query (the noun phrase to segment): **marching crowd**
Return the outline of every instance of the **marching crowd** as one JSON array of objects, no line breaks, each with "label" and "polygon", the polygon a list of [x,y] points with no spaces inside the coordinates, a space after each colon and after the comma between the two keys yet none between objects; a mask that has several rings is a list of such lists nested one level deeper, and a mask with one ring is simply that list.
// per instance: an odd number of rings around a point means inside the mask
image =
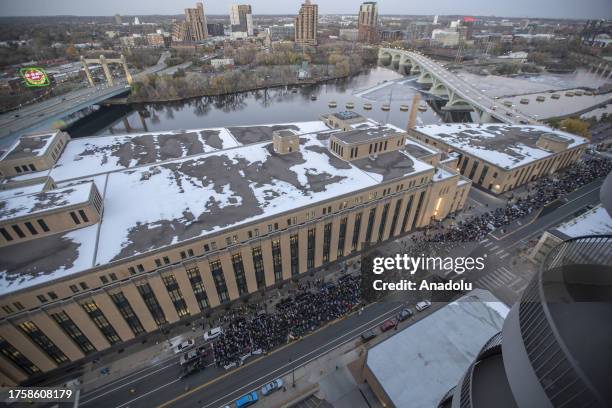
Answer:
[{"label": "marching crowd", "polygon": [[425,231],[420,240],[428,243],[435,242],[465,242],[482,240],[491,230],[506,226],[515,220],[521,218],[567,194],[593,181],[598,178],[606,176],[612,169],[612,161],[594,156],[587,156],[586,158],[561,173],[538,179],[529,190],[527,196],[517,198],[514,202],[510,202],[505,206],[468,219],[440,232],[434,232],[441,229],[439,225]]},{"label": "marching crowd", "polygon": [[[224,315],[222,320],[226,328],[221,336],[213,344],[214,355],[216,364],[227,368],[236,364],[240,365],[245,357],[254,354],[266,352],[293,339],[301,337],[328,322],[346,314],[360,302],[361,277],[346,275],[339,279],[338,284],[324,283],[320,280],[299,282],[296,295],[278,302],[273,313],[266,312],[261,305],[249,305]],[[612,161],[594,156],[587,157],[562,173],[549,176],[533,182],[526,196],[512,200],[507,205],[457,223],[445,229],[441,223],[432,225],[413,240],[412,251],[433,243],[457,243],[481,240],[492,230],[506,226],[512,222],[533,212],[580,187],[608,174],[612,169]]]},{"label": "marching crowd", "polygon": [[352,275],[344,275],[339,279],[337,284],[325,283],[321,281],[300,283],[296,295],[285,299],[276,304],[274,313],[267,313],[259,307],[247,308],[229,318],[223,334],[213,345],[216,366],[232,367],[233,363],[240,365],[243,357],[268,351],[291,340],[296,339],[314,330],[327,322],[345,315],[360,302],[360,278]]}]

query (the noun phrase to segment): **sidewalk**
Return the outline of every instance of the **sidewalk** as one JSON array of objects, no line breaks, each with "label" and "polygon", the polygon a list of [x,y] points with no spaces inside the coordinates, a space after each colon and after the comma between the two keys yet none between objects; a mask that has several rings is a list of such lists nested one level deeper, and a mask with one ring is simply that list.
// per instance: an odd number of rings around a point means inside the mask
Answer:
[{"label": "sidewalk", "polygon": [[[81,380],[83,392],[89,392],[112,382],[117,381],[128,375],[137,373],[142,370],[160,368],[168,364],[178,364],[173,348],[180,343],[188,339],[196,339],[196,344],[202,341],[205,330],[221,325],[223,321],[222,316],[228,312],[223,305],[209,312],[209,318],[203,314],[192,320],[188,326],[183,324],[172,327],[168,334],[158,333],[147,336],[146,343],[137,343],[125,347],[122,352],[111,352],[93,361],[83,364]],[[265,291],[264,296],[256,293],[248,298],[248,304],[265,304],[265,309],[269,312],[273,311],[275,306],[280,300],[292,295],[298,288],[298,284],[319,279],[326,281],[335,280],[340,276],[346,273],[338,263],[329,267],[318,271],[310,275],[302,276],[298,282],[285,282],[281,288],[270,288]],[[231,305],[233,309],[238,309],[247,303],[239,301]],[[347,272],[354,272],[355,268],[347,267]]]}]

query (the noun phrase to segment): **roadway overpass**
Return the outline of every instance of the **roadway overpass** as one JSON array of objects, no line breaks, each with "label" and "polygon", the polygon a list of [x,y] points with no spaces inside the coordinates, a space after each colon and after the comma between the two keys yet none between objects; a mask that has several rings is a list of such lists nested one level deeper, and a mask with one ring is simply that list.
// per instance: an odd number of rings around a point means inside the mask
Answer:
[{"label": "roadway overpass", "polygon": [[[40,130],[49,129],[54,122],[86,108],[130,91],[130,87],[124,79],[111,85],[106,84],[80,89],[5,113],[0,116],[0,148],[8,147],[21,135]],[[185,63],[180,66],[167,68],[164,60],[169,57],[170,52],[164,52],[156,65],[148,68],[133,76],[137,80],[148,74],[169,72],[185,66]]]},{"label": "roadway overpass", "polygon": [[447,100],[443,110],[474,110],[478,115],[480,122],[488,122],[497,121],[510,124],[536,124],[537,122],[534,118],[523,113],[514,108],[503,105],[499,101],[488,96],[474,85],[466,81],[429,58],[417,52],[390,48],[380,48],[378,58],[379,64],[395,70],[404,75],[418,75],[417,83],[430,86],[428,91],[433,95]]}]

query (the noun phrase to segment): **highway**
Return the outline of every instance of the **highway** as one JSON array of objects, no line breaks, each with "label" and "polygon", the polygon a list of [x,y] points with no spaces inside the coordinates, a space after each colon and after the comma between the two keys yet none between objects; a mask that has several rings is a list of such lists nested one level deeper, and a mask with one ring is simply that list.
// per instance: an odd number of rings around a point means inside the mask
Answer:
[{"label": "highway", "polygon": [[407,54],[411,60],[417,63],[421,68],[421,72],[427,71],[450,90],[474,107],[475,107],[502,122],[510,124],[539,124],[535,119],[521,112],[513,107],[507,107],[499,102],[499,101],[488,96],[474,84],[468,82],[431,59],[419,53],[410,51],[403,51],[391,49],[382,49],[392,55],[398,52]]},{"label": "highway", "polygon": [[[116,85],[109,87],[106,83],[73,91],[60,96],[55,97],[0,115],[0,148],[9,146],[22,134],[42,128],[50,127],[53,122],[85,108],[131,90],[125,80],[119,80],[115,78]],[[165,59],[169,57],[170,52],[164,52],[156,65],[148,68],[134,76],[135,81],[145,75],[164,71],[168,69],[177,69],[178,67],[166,68]]]}]

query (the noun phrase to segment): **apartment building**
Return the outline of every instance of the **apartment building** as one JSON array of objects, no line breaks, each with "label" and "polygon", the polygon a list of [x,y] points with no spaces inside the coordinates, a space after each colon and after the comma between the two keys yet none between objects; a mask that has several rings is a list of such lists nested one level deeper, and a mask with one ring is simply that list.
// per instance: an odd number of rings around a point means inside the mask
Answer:
[{"label": "apartment building", "polygon": [[208,38],[208,34],[206,17],[204,11],[204,7],[202,2],[198,2],[195,8],[185,8],[185,22],[175,22],[173,29],[173,40],[183,42],[199,42]]},{"label": "apartment building", "polygon": [[[51,170],[40,172],[54,180],[44,192],[32,192],[33,187],[19,184],[22,175],[4,179],[2,225],[13,239],[0,242],[0,384],[16,384],[92,356],[101,351],[121,347],[174,324],[181,324],[210,310],[299,277],[315,269],[357,254],[367,244],[377,244],[425,226],[463,208],[471,183],[455,171],[456,160],[420,142],[409,140],[400,129],[361,117],[352,117],[350,130],[330,127],[323,121],[269,125],[71,139]],[[48,219],[48,235],[32,233],[26,225],[40,218]],[[18,239],[12,225],[18,225],[26,237]],[[64,217],[54,225],[50,220],[55,215]],[[38,209],[41,201],[52,207]],[[78,196],[67,200],[66,193]],[[181,148],[165,149],[169,144]]]},{"label": "apartment building", "polygon": [[358,18],[358,42],[375,43],[378,41],[378,8],[376,2],[364,2],[360,7]]},{"label": "apartment building", "polygon": [[318,5],[314,4],[311,4],[310,0],[306,0],[301,6],[299,13],[294,22],[295,30],[295,43],[299,45],[308,45],[317,46],[318,13]]},{"label": "apartment building", "polygon": [[254,35],[253,20],[251,5],[241,4],[243,5],[231,5],[230,10],[230,16],[231,34],[232,38],[245,38]]}]

